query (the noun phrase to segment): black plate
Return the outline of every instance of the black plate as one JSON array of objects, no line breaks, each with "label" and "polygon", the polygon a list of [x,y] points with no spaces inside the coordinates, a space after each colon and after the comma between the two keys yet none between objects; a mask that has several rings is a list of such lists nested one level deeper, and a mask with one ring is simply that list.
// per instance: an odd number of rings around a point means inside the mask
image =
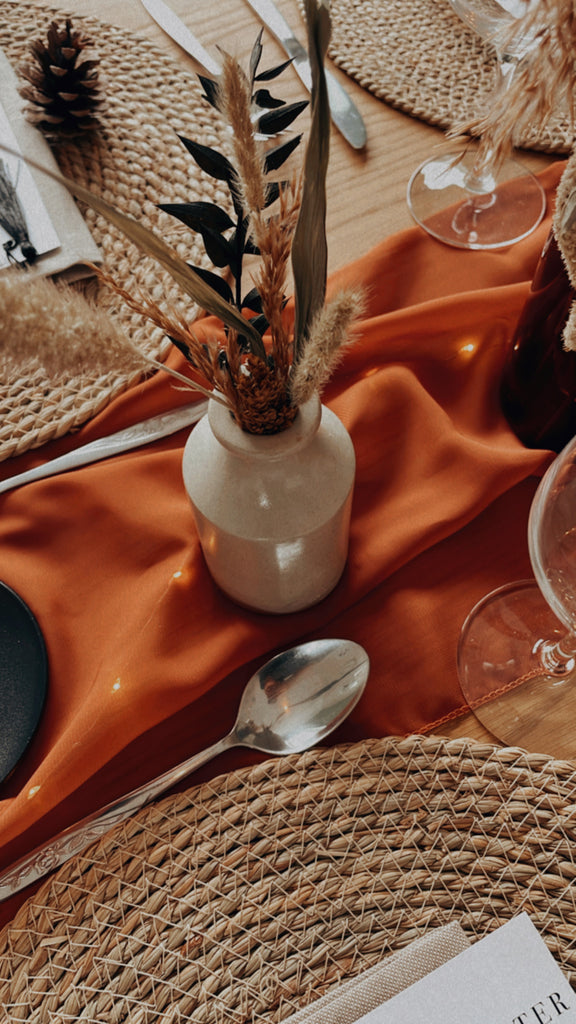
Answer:
[{"label": "black plate", "polygon": [[28,746],[37,727],[46,695],[48,671],[46,650],[42,635],[35,618],[23,600],[7,585],[0,581],[0,782],[10,773]]}]

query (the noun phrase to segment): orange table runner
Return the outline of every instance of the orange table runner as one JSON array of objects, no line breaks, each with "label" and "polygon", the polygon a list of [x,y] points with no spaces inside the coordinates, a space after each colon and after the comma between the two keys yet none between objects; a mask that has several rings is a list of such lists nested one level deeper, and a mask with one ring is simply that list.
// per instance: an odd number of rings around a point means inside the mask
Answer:
[{"label": "orange table runner", "polygon": [[[510,431],[498,407],[498,384],[505,347],[519,314],[550,223],[550,208],[544,224],[526,241],[496,253],[464,252],[442,246],[416,228],[392,237],[330,280],[331,289],[352,281],[367,286],[369,305],[360,340],[349,351],[323,397],[350,430],[358,458],[348,567],[337,589],[316,608],[281,618],[252,613],[235,606],[212,584],[201,555],[179,468],[186,432],[143,448],[0,496],[0,577],[22,595],[36,615],[46,638],[50,668],[49,696],[37,735],[11,777],[0,786],[0,868],[71,822],[221,736],[233,722],[242,685],[252,670],[279,648],[318,636],[345,636],[366,646],[373,667],[366,693],[351,717],[328,742],[435,729],[464,710],[456,672],[456,644],[461,623],[474,602],[493,586],[530,574],[526,537],[527,516],[533,491],[552,454],[525,449]],[[6,476],[190,398],[160,374],[124,395],[78,433],[0,467]],[[240,749],[217,760],[193,781],[257,758]],[[557,162],[541,176],[551,201],[564,164]],[[0,923],[11,918],[25,894],[0,907]]]}]

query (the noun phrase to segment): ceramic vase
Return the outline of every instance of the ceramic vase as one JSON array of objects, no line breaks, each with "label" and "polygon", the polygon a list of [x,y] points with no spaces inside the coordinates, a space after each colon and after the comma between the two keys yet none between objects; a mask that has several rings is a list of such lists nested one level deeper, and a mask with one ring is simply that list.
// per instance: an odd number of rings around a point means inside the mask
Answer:
[{"label": "ceramic vase", "polygon": [[191,432],[183,453],[183,479],[190,499],[204,557],[212,577],[222,590],[238,604],[266,613],[288,613],[304,609],[322,600],[338,584],[347,558],[350,515],[355,469],[354,449],[349,434],[337,416],[314,397],[300,407],[294,423],[280,434],[256,435],[242,431],[226,407],[212,399],[207,412]]}]

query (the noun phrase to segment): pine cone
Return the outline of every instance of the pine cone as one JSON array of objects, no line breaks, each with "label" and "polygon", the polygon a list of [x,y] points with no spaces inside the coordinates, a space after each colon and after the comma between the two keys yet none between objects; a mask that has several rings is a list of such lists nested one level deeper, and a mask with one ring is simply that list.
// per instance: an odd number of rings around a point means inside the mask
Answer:
[{"label": "pine cone", "polygon": [[29,103],[24,109],[27,119],[46,134],[55,137],[72,138],[94,129],[98,124],[96,112],[102,101],[99,94],[100,85],[96,60],[79,60],[83,50],[92,42],[72,27],[71,19],[66,19],[66,28],[60,29],[55,21],[50,24],[47,35],[47,43],[39,39],[31,41],[30,48],[33,60],[19,68],[20,75],[30,84],[21,86],[19,93]]}]

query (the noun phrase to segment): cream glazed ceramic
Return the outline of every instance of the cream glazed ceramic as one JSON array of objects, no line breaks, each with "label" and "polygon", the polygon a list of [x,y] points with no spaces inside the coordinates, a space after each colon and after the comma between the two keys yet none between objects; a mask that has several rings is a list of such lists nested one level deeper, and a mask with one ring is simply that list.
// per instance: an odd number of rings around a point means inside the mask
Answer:
[{"label": "cream glazed ceramic", "polygon": [[292,427],[276,435],[252,435],[241,430],[223,404],[210,400],[208,412],[192,431],[183,453],[183,481],[190,498],[204,556],[215,582],[236,602],[262,612],[283,613],[298,611],[319,602],[335,587],[344,569],[347,556],[350,515],[355,469],[355,453],[349,434],[337,416],[314,397],[301,406]]}]

